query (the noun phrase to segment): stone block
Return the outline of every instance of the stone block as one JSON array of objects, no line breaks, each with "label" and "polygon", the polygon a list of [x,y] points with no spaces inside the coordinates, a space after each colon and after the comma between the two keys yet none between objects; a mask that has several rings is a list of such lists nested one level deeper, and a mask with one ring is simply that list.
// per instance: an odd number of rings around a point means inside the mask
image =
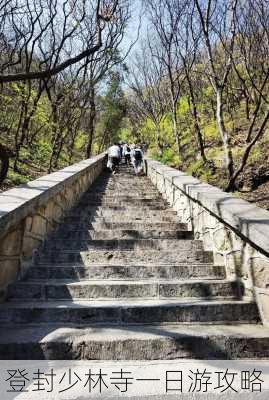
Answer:
[{"label": "stone block", "polygon": [[63,216],[64,212],[62,208],[62,207],[59,206],[57,201],[51,200],[47,205],[45,209],[44,210],[43,214],[47,219],[51,221],[52,220],[60,221]]},{"label": "stone block", "polygon": [[243,267],[244,265],[244,256],[242,252],[243,251],[237,250],[233,251],[231,251],[226,254],[226,265],[229,271],[236,271],[237,276],[240,277],[246,277],[246,272]]},{"label": "stone block", "polygon": [[214,245],[215,248],[219,251],[226,252],[230,250],[234,250],[232,242],[232,236],[230,231],[223,225],[223,226],[212,233],[212,238]]},{"label": "stone block", "polygon": [[39,239],[35,238],[25,235],[23,239],[22,253],[21,255],[23,259],[27,259],[31,258],[34,250],[39,249],[39,248],[42,244],[42,239]]},{"label": "stone block", "polygon": [[17,230],[8,233],[5,237],[1,239],[0,244],[0,257],[9,256],[19,256],[21,252],[21,251],[23,232],[21,225],[20,225]]},{"label": "stone block", "polygon": [[216,217],[210,213],[211,212],[206,211],[206,216],[205,223],[208,228],[213,229],[219,229],[217,228],[223,225],[221,224],[220,224]]},{"label": "stone block", "polygon": [[203,241],[205,250],[215,250],[214,245],[214,243],[212,239],[212,231],[208,230],[205,231],[200,234],[202,235],[200,235]]},{"label": "stone block", "polygon": [[259,288],[265,288],[269,290],[269,259],[263,258],[265,257],[259,256],[261,257],[257,257],[249,259],[249,264],[253,278],[254,282],[254,285]]},{"label": "stone block", "polygon": [[261,320],[263,321],[264,325],[269,326],[269,289],[264,289],[256,288],[255,286],[255,298],[256,298],[260,314]]},{"label": "stone block", "polygon": [[48,223],[47,218],[41,215],[33,215],[31,216],[26,218],[25,223],[25,234],[30,233],[34,235],[39,235],[37,236],[44,237],[47,233],[47,227]]},{"label": "stone block", "polygon": [[226,265],[225,258],[224,254],[216,251],[214,251],[214,264],[217,265],[223,266]]},{"label": "stone block", "polygon": [[40,178],[21,187],[9,190],[0,194],[0,287],[5,288],[7,284],[15,280],[22,266],[22,260],[25,264],[32,256],[33,250],[39,248],[48,233],[57,228],[65,210],[70,209],[101,171],[104,165],[105,153],[89,160],[86,160],[57,172]]},{"label": "stone block", "polygon": [[20,269],[20,261],[19,257],[15,257],[11,258],[0,258],[0,302],[4,300],[6,292],[7,287],[11,282],[15,281],[19,273]]}]

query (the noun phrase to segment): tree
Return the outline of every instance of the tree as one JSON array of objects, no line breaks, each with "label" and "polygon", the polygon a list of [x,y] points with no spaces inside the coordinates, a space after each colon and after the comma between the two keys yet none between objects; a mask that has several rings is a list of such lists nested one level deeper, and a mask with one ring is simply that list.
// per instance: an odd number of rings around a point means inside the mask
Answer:
[{"label": "tree", "polygon": [[226,190],[231,192],[237,188],[236,181],[239,176],[244,170],[251,152],[256,144],[264,135],[269,119],[269,98],[268,94],[269,82],[269,24],[268,26],[269,14],[268,5],[264,0],[256,1],[247,0],[244,3],[240,2],[236,15],[237,30],[236,51],[233,58],[233,67],[236,74],[243,86],[248,87],[247,94],[247,98],[251,97],[253,105],[250,111],[249,102],[247,110],[249,122],[246,138],[246,145],[240,162],[238,166],[230,177]]},{"label": "tree", "polygon": [[172,113],[173,126],[173,130],[178,152],[182,156],[183,154],[181,146],[181,133],[178,124],[178,119],[177,110],[181,92],[181,88],[185,78],[180,56],[180,51],[181,43],[179,39],[179,33],[181,29],[182,18],[186,10],[187,1],[183,0],[148,0],[148,11],[153,29],[153,33],[149,42],[149,47],[153,57],[157,58],[158,62],[162,64],[164,76],[163,79],[167,82],[170,96],[170,105]]},{"label": "tree", "polygon": [[12,152],[7,148],[1,144],[0,145],[0,185],[6,179],[9,167],[9,159],[12,155]]},{"label": "tree", "polygon": [[165,75],[163,65],[153,55],[149,46],[142,46],[140,54],[137,54],[136,57],[133,70],[130,72],[128,84],[131,90],[129,97],[129,101],[130,107],[134,109],[136,115],[140,115],[143,118],[149,118],[153,123],[155,127],[155,138],[160,155],[163,154],[164,148],[164,144],[161,132],[161,123],[164,119],[167,111],[167,104],[168,100],[166,87],[164,79]]},{"label": "tree", "polygon": [[228,0],[224,2],[219,0],[208,0],[206,5],[200,0],[194,0],[194,4],[196,8],[197,18],[201,26],[201,31],[203,38],[204,45],[206,49],[207,55],[205,72],[209,66],[209,80],[212,86],[216,96],[216,117],[220,134],[222,139],[225,156],[225,164],[227,172],[229,178],[234,174],[234,165],[231,142],[231,138],[225,125],[224,112],[224,93],[232,67],[232,61],[236,32],[235,28],[236,20],[235,16],[238,3],[238,0]]},{"label": "tree", "polygon": [[99,127],[101,131],[101,136],[99,144],[99,152],[106,148],[116,140],[119,140],[119,134],[122,122],[126,114],[126,102],[123,90],[122,89],[122,77],[118,71],[111,71],[109,78],[108,87],[107,91],[105,95],[101,100],[101,111],[100,116]]},{"label": "tree", "polygon": [[[5,2],[1,8],[0,25],[1,46],[5,55],[0,65],[0,83],[40,79],[48,79],[58,74],[72,65],[77,64],[97,52],[103,45],[104,36],[110,29],[108,25],[118,24],[116,20],[120,17],[125,0],[75,0],[71,2],[56,0],[49,1],[39,0],[33,2],[22,2],[18,0],[10,0]],[[85,39],[85,32],[87,32],[85,41],[79,39],[82,35]],[[73,48],[78,49],[77,55],[73,53]]]},{"label": "tree", "polygon": [[[30,166],[34,158],[38,163],[39,145],[42,160],[47,159],[42,164],[42,170],[46,169],[50,172],[75,159],[81,159],[83,152],[90,156],[94,139],[95,119],[95,99],[98,86],[103,87],[108,71],[122,61],[129,51],[122,55],[119,47],[123,39],[130,17],[130,0],[75,0],[71,2],[56,0],[38,0],[34,3],[20,0],[6,0],[0,4],[0,81],[2,85],[0,91],[1,102],[0,107],[0,121],[1,139],[4,145],[14,149],[14,160],[11,164],[15,173],[22,175],[27,175],[26,165]],[[81,151],[75,150],[79,140]],[[84,138],[88,138],[87,145]]]}]

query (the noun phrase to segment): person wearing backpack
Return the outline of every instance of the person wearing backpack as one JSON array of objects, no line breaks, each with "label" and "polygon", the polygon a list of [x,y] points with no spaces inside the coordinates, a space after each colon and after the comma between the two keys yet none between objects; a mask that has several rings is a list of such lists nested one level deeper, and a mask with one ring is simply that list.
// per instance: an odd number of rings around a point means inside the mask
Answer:
[{"label": "person wearing backpack", "polygon": [[114,175],[117,172],[119,163],[120,163],[121,158],[121,154],[119,145],[116,143],[113,144],[108,150],[108,166],[111,170]]},{"label": "person wearing backpack", "polygon": [[143,153],[141,147],[138,145],[136,145],[131,152],[131,157],[133,161],[134,170],[136,175],[138,175],[142,173],[143,169]]},{"label": "person wearing backpack", "polygon": [[131,160],[131,149],[130,147],[127,143],[124,145],[123,154],[125,160],[125,164],[128,165],[130,164]]}]

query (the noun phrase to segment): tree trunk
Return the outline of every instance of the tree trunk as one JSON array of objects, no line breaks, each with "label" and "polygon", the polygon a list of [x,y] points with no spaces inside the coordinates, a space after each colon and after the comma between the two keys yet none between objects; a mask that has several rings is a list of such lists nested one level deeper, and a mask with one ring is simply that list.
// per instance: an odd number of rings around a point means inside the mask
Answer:
[{"label": "tree trunk", "polygon": [[162,158],[163,154],[164,148],[161,138],[160,128],[158,126],[156,129],[157,147],[158,146],[159,154]]},{"label": "tree trunk", "polygon": [[51,173],[53,171],[54,161],[55,156],[57,152],[58,145],[60,138],[61,133],[59,131],[60,127],[59,126],[58,109],[58,105],[59,105],[58,101],[54,102],[51,101],[52,113],[52,121],[55,132],[54,133],[52,143],[53,143],[51,156],[50,157],[49,164],[48,173]]},{"label": "tree trunk", "polygon": [[177,108],[177,102],[174,101],[172,102],[173,106],[173,129],[176,142],[178,153],[179,157],[180,156],[184,155],[182,153],[180,137],[181,136],[179,131],[178,129],[178,125]]},{"label": "tree trunk", "polygon": [[57,146],[54,159],[53,168],[55,170],[59,169],[58,168],[58,164],[59,160],[62,150],[64,143],[64,139],[62,136],[57,144]]},{"label": "tree trunk", "polygon": [[[35,113],[40,99],[43,91],[43,87],[39,87],[39,90],[34,100],[33,105],[29,113],[29,104],[32,92],[32,86],[29,82],[28,90],[27,99],[24,100],[22,104],[22,110],[20,118],[20,122],[21,128],[19,128],[16,134],[16,153],[14,163],[14,171],[19,172],[18,166],[18,162],[20,158],[20,151],[22,147],[27,140],[29,133],[29,127],[31,120]],[[24,118],[23,123],[22,118]],[[20,131],[22,133],[19,135]],[[25,92],[25,89],[22,91]]]},{"label": "tree trunk", "polygon": [[250,143],[247,146],[243,155],[240,166],[238,168],[230,178],[227,186],[226,189],[227,192],[234,191],[236,188],[236,180],[238,177],[243,171],[247,163],[250,154],[252,149],[260,138],[261,138],[265,131],[266,126],[269,120],[269,110],[268,110],[260,127],[257,133]]},{"label": "tree trunk", "polygon": [[87,158],[90,158],[92,154],[92,145],[94,137],[95,131],[95,122],[96,114],[95,95],[95,91],[93,87],[90,92],[90,110],[88,128],[88,143],[86,153]]},{"label": "tree trunk", "polygon": [[245,108],[246,116],[247,120],[250,120],[250,101],[249,97],[246,92],[244,92],[245,102]]},{"label": "tree trunk", "polygon": [[0,174],[0,183],[1,185],[6,178],[8,173],[9,165],[9,159],[10,155],[8,150],[2,145],[0,143],[0,159],[1,163]]},{"label": "tree trunk", "polygon": [[20,143],[20,132],[22,121],[24,109],[24,105],[22,102],[21,106],[20,115],[18,124],[15,135],[15,155],[14,164],[13,168],[15,172],[19,172],[17,163],[18,164],[20,149],[21,144]]},{"label": "tree trunk", "polygon": [[224,151],[225,153],[225,165],[228,175],[229,180],[233,175],[234,169],[233,156],[232,154],[231,143],[229,135],[225,127],[223,111],[223,100],[222,93],[221,89],[218,88],[216,93],[217,97],[217,109],[216,116],[220,134],[222,139]]},{"label": "tree trunk", "polygon": [[186,74],[190,95],[190,99],[192,111],[194,122],[194,127],[199,147],[200,154],[202,159],[206,164],[207,160],[207,159],[205,154],[203,136],[200,128],[199,121],[198,112],[194,95],[193,86],[192,88],[192,83],[188,74]]}]

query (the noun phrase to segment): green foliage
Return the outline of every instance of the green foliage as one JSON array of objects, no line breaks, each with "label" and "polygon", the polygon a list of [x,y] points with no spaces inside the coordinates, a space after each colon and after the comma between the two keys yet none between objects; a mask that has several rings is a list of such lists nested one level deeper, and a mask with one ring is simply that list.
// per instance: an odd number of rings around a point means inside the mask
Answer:
[{"label": "green foliage", "polygon": [[133,140],[133,136],[131,127],[129,123],[128,119],[124,119],[123,121],[123,125],[120,130],[119,132],[119,136],[120,140],[128,143],[132,143]]},{"label": "green foliage", "polygon": [[87,133],[81,130],[78,133],[78,134],[75,141],[75,150],[78,151],[83,151],[83,150],[86,146],[88,140],[88,136]]},{"label": "green foliage", "polygon": [[35,179],[30,175],[22,175],[13,171],[14,170],[10,169],[8,175],[7,179],[9,184],[16,185],[16,186],[24,184],[33,179]]},{"label": "green foliage", "polygon": [[106,144],[108,145],[114,141],[120,139],[121,128],[122,126],[122,122],[126,114],[126,110],[127,106],[125,99],[124,93],[122,89],[122,79],[119,73],[113,72],[110,76],[108,84],[108,89],[105,95],[101,100],[102,106],[102,111],[99,123],[99,129],[107,133]]},{"label": "green foliage", "polygon": [[159,154],[156,148],[152,148],[154,149],[150,149],[150,156],[154,159],[161,162],[162,163],[170,166],[176,168],[178,168],[179,165],[181,160],[180,159],[180,158],[176,153],[174,149],[170,148],[165,149],[162,155]]},{"label": "green foliage", "polygon": [[46,141],[42,138],[34,147],[36,151],[36,159],[39,165],[46,165],[47,161],[48,160],[50,156],[52,151],[52,144]]},{"label": "green foliage", "polygon": [[182,116],[187,116],[190,112],[190,107],[189,102],[187,96],[182,96],[179,102],[177,110],[178,110],[178,114],[179,118]]},{"label": "green foliage", "polygon": [[213,176],[212,170],[208,167],[209,166],[202,161],[204,160],[198,160],[189,165],[189,166],[187,169],[187,173],[193,176],[201,179],[207,181],[209,181]]},{"label": "green foliage", "polygon": [[166,149],[165,149],[162,157],[160,161],[165,164],[166,164],[172,167],[177,167],[180,163],[180,158],[178,154],[176,154],[174,149],[170,148]]},{"label": "green foliage", "polygon": [[211,121],[206,124],[203,125],[203,131],[206,139],[210,140],[214,140],[219,139],[219,131],[217,125],[215,121]]}]

